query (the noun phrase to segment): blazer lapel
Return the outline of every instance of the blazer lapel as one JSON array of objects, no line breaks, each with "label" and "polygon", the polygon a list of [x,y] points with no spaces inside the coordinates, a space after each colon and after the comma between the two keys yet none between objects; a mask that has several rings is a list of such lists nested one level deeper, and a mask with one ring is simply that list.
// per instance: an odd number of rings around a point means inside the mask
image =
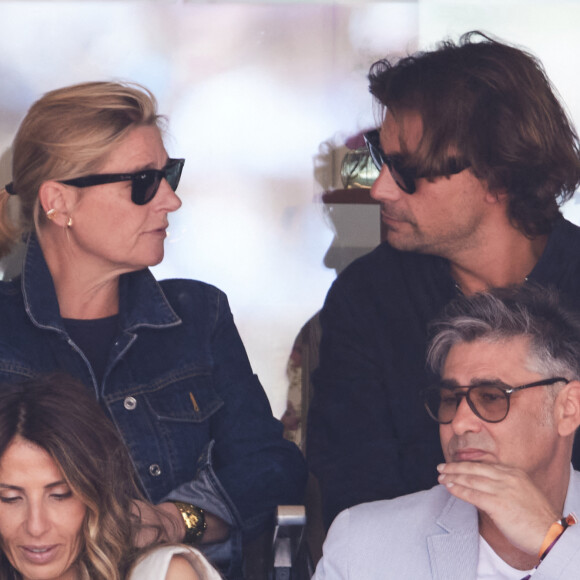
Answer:
[{"label": "blazer lapel", "polygon": [[571,472],[569,486],[567,491],[567,495],[564,507],[563,515],[566,516],[572,512],[580,519],[580,472],[575,470],[571,464],[570,468]]},{"label": "blazer lapel", "polygon": [[441,528],[441,532],[433,534],[427,538],[428,548],[433,580],[467,580],[476,578],[479,550],[479,537],[477,511],[474,506],[450,496],[436,523]]}]

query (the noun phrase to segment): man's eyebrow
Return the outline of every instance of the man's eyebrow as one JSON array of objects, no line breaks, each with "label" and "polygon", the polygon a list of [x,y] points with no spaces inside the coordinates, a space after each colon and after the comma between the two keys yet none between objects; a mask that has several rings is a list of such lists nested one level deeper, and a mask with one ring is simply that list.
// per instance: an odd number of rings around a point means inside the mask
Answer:
[{"label": "man's eyebrow", "polygon": [[490,377],[479,377],[471,379],[470,383],[470,386],[474,386],[483,384],[498,383],[503,383],[503,381],[496,376],[492,376]]},{"label": "man's eyebrow", "polygon": [[461,385],[454,379],[442,379],[440,382],[441,386],[451,388],[467,388],[473,386],[492,384],[503,383],[503,381],[497,377],[476,377],[471,379],[469,383],[465,385]]},{"label": "man's eyebrow", "polygon": [[[0,489],[6,489],[18,491],[24,492],[24,488],[19,486],[2,483],[0,481]],[[63,485],[69,485],[65,480],[58,480],[60,481],[53,482],[44,486],[45,489],[51,489]]]},{"label": "man's eyebrow", "polygon": [[454,379],[441,379],[440,384],[440,386],[445,387],[451,388],[455,388],[459,386],[459,383]]}]

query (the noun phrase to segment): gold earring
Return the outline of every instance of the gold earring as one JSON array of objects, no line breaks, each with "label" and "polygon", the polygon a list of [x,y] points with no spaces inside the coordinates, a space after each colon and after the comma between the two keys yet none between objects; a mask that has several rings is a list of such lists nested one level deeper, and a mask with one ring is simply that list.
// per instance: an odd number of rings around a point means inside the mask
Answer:
[{"label": "gold earring", "polygon": [[67,221],[67,228],[71,228],[73,224],[72,216],[71,218],[70,215]]},{"label": "gold earring", "polygon": [[53,219],[56,213],[57,213],[55,208],[52,208],[46,212],[46,217],[51,220]]}]

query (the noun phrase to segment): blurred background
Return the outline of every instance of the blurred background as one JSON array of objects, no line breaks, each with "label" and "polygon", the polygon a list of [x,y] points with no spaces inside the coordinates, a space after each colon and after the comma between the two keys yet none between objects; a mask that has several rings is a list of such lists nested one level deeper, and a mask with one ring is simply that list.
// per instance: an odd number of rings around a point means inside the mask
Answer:
[{"label": "blurred background", "polygon": [[[179,193],[184,203],[180,211],[171,217],[165,261],[153,271],[158,278],[177,277],[196,278],[215,284],[228,294],[234,316],[250,357],[278,417],[284,412],[289,381],[288,362],[295,338],[306,321],[321,307],[324,297],[338,270],[379,243],[379,217],[376,205],[323,203],[323,193],[341,188],[340,167],[348,139],[380,122],[367,90],[366,74],[372,61],[430,47],[443,38],[476,28],[527,48],[541,58],[577,125],[580,121],[580,82],[575,64],[580,52],[576,23],[580,22],[580,1],[534,0],[493,0],[315,3],[304,1],[277,3],[196,2],[163,0],[0,1],[0,180],[10,181],[10,143],[28,107],[47,90],[87,80],[124,79],[143,83],[157,95],[161,112],[170,117],[166,145],[170,155],[187,158]],[[580,224],[580,209],[575,199],[564,210],[569,219]],[[13,266],[3,265],[4,276],[13,275]]]}]

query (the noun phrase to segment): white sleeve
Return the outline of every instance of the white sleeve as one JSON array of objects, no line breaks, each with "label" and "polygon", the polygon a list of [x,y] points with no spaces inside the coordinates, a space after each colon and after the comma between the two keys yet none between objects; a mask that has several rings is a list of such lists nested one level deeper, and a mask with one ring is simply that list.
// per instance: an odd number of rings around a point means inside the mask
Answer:
[{"label": "white sleeve", "polygon": [[336,517],[329,530],[323,546],[323,555],[317,566],[312,580],[347,580],[349,576],[348,564],[350,524],[350,514],[348,509],[342,512]]},{"label": "white sleeve", "polygon": [[176,555],[180,555],[186,558],[192,567],[202,580],[222,580],[221,575],[214,569],[201,552],[192,547],[181,545],[168,545],[155,548],[145,553],[138,561],[131,571],[127,580],[159,580],[165,578],[172,558]]}]

